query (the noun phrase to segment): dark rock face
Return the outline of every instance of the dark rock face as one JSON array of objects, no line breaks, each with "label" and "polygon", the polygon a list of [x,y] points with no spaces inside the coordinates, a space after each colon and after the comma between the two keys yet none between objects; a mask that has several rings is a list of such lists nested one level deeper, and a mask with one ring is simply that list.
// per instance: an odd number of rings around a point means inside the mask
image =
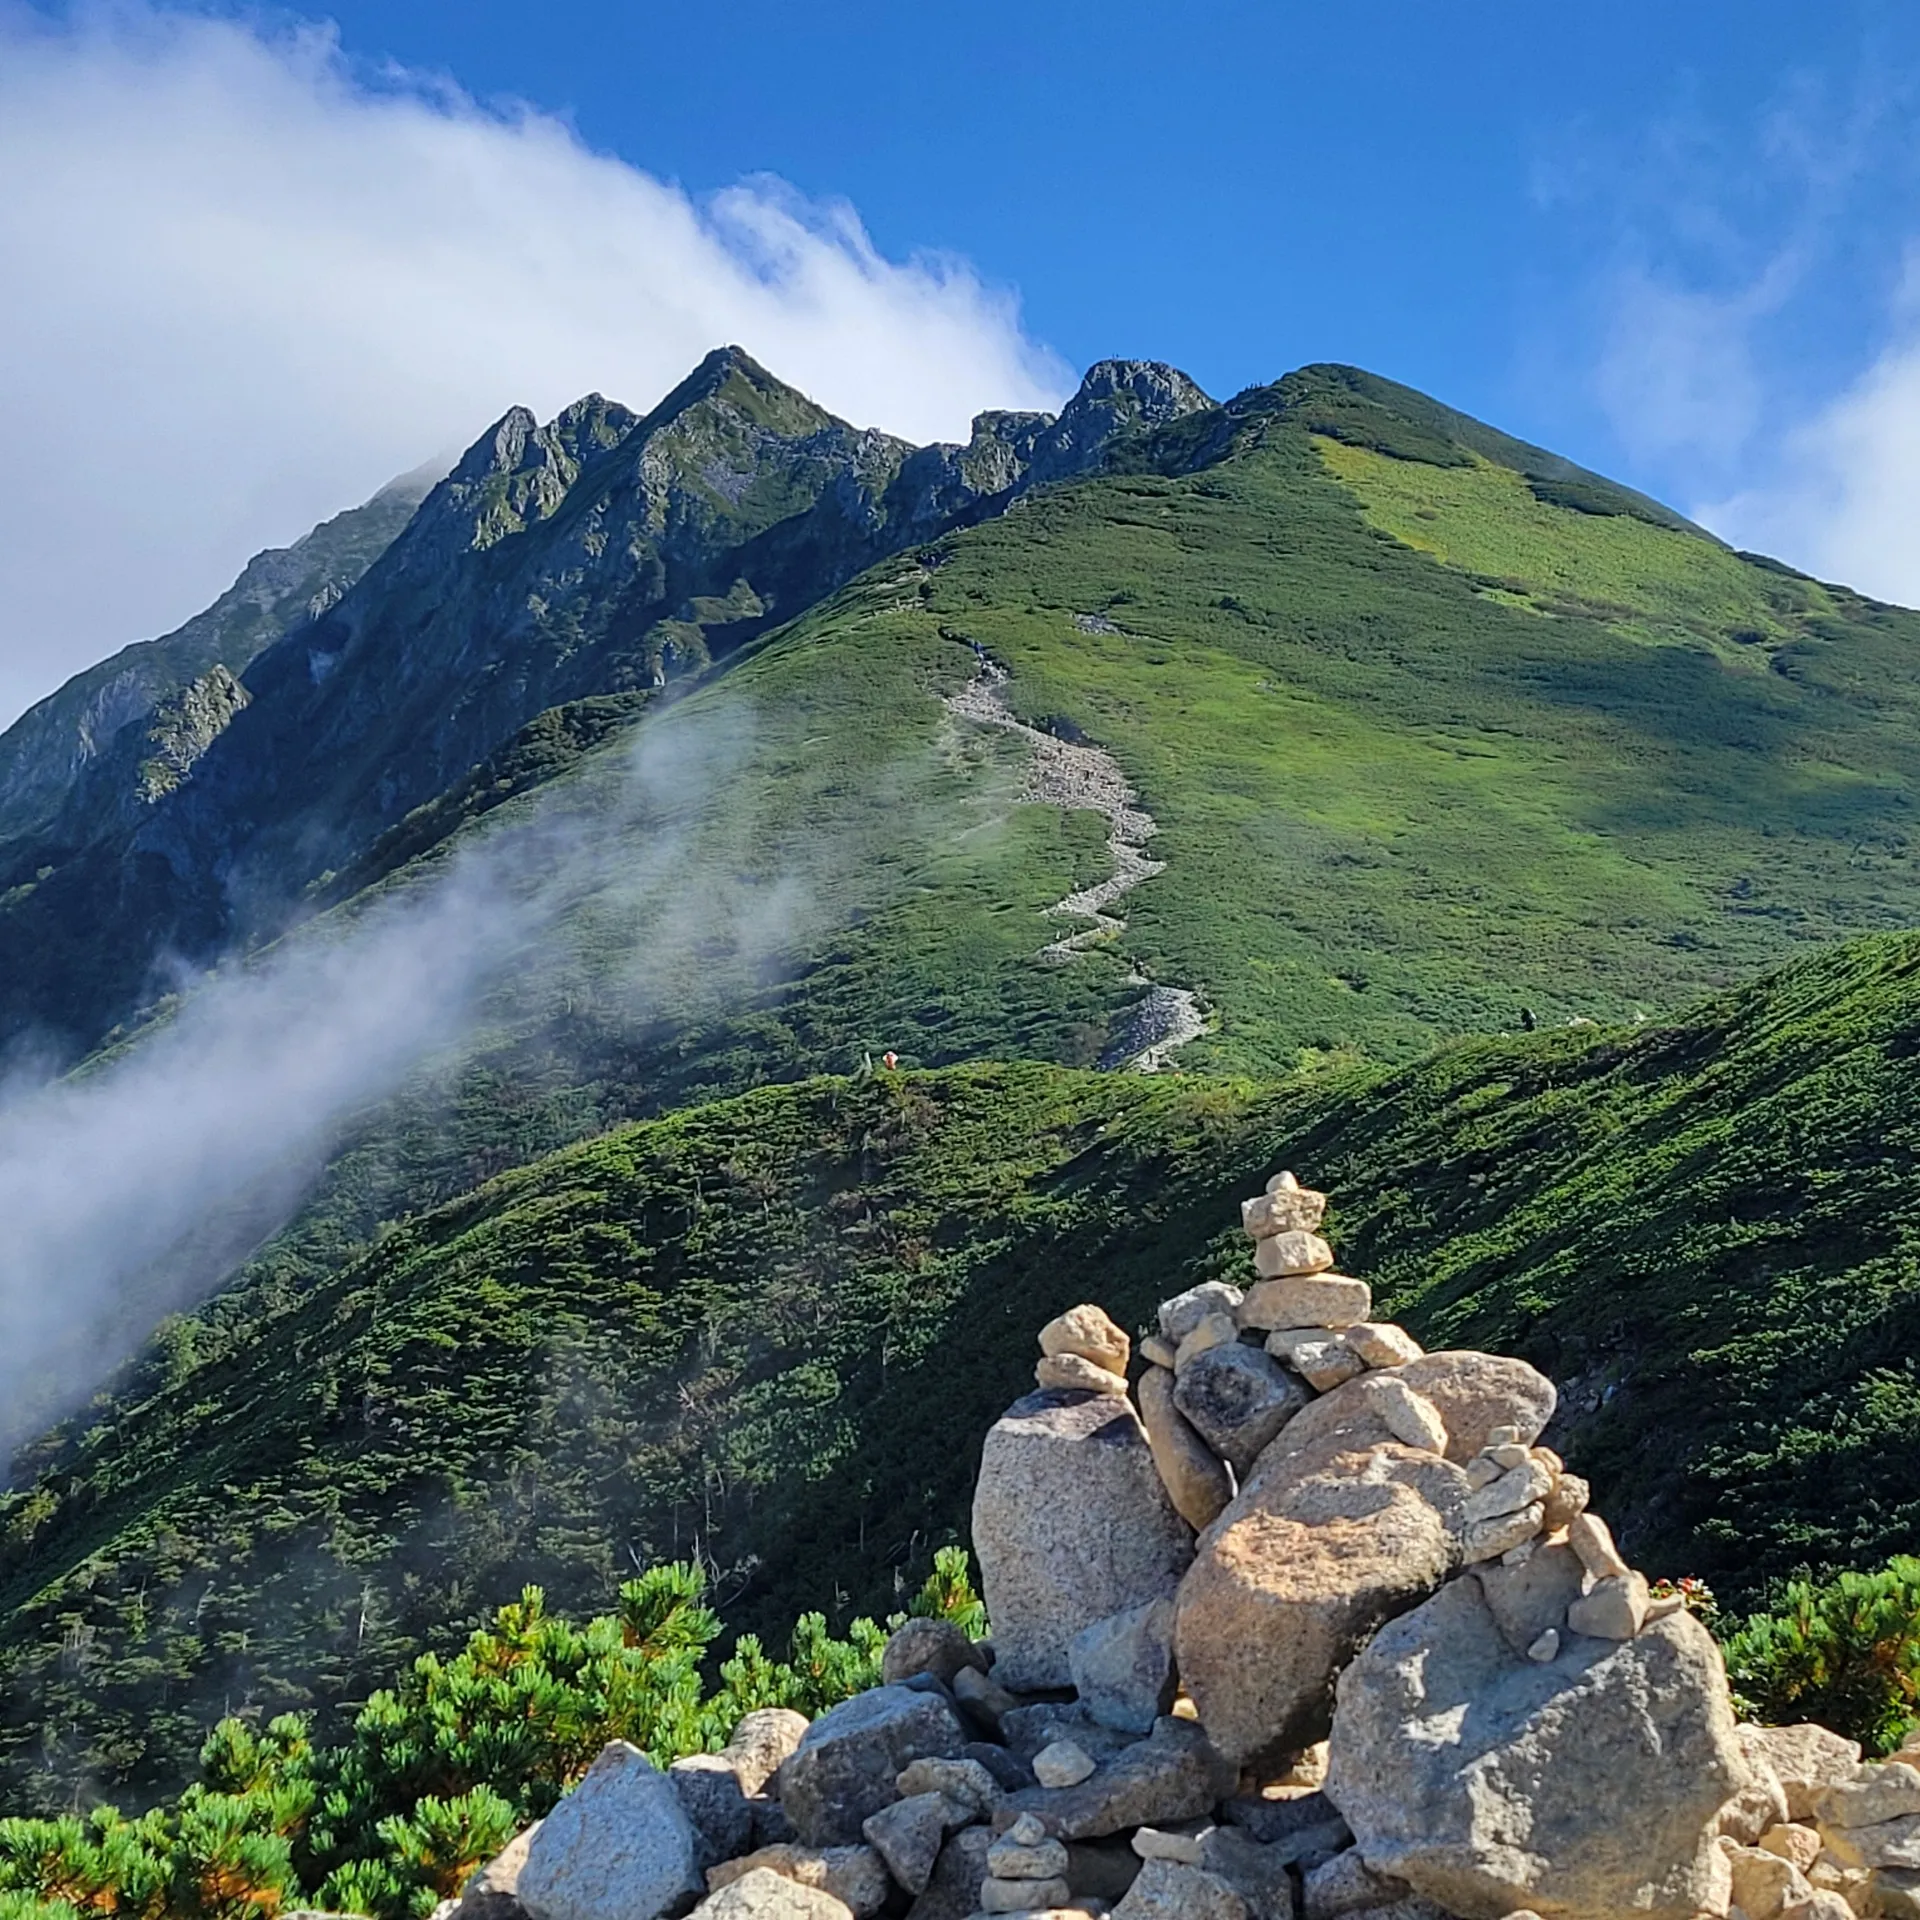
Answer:
[{"label": "dark rock face", "polygon": [[[60,870],[23,912],[0,911],[0,1042],[31,1027],[83,1049],[137,1006],[158,954],[208,961],[236,940],[273,934],[315,877],[347,867],[381,834],[497,750],[538,714],[592,696],[667,692],[835,590],[879,558],[1002,510],[1030,488],[1093,470],[1115,438],[1212,404],[1183,376],[1152,363],[1101,362],[1061,415],[982,413],[968,445],[922,448],[836,419],[733,348],[719,349],[645,417],[592,394],[544,426],[516,407],[479,439],[363,574],[334,563],[290,629],[237,655],[238,686],[201,687],[197,710],[138,803],[77,794],[53,850],[39,828],[0,850],[0,891],[52,864]],[[47,714],[0,739],[0,818],[50,819],[73,772],[48,797],[34,768],[53,764],[89,700],[116,729],[223,658],[202,648],[154,675],[55,696]]]}]

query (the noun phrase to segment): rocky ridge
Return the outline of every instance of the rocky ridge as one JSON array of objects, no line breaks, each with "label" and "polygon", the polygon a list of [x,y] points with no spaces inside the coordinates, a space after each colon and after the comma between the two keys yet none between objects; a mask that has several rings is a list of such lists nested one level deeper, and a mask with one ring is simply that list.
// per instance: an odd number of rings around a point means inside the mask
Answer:
[{"label": "rocky ridge", "polygon": [[1008,1408],[984,1443],[972,1524],[993,1636],[976,1644],[946,1620],[910,1619],[886,1646],[881,1685],[808,1722],[782,1709],[747,1714],[724,1750],[660,1769],[616,1742],[552,1815],[483,1871],[441,1920],[718,1920],[1025,1915],[1208,1920],[1823,1920],[1920,1914],[1920,1745],[1882,1764],[1824,1728],[1739,1725],[1717,1647],[1677,1595],[1654,1595],[1541,1434],[1555,1409],[1554,1386],[1525,1363],[1473,1351],[1426,1354],[1404,1329],[1371,1319],[1367,1284],[1334,1272],[1320,1196],[1284,1172],[1242,1208],[1255,1247],[1250,1285],[1210,1282],[1164,1302],[1137,1350],[1099,1306],[1076,1306],[1042,1328],[1035,1391]]}]

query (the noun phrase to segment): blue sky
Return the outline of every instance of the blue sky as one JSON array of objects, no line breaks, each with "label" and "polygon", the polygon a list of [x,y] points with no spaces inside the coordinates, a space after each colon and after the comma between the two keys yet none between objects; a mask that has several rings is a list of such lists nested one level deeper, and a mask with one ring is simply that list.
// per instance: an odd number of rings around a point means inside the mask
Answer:
[{"label": "blue sky", "polygon": [[1297,5],[973,4],[951,8],[723,0],[689,8],[582,0],[353,0],[331,7],[351,51],[443,71],[480,96],[517,95],[569,116],[586,140],[700,192],[767,170],[812,196],[846,197],[886,253],[948,247],[1020,292],[1029,329],[1077,366],[1109,352],[1172,358],[1220,394],[1312,359],[1355,360],[1674,491],[1730,477],[1700,470],[1711,447],[1657,452],[1658,435],[1618,431],[1597,379],[1623,276],[1641,268],[1675,291],[1737,298],[1796,242],[1818,253],[1758,344],[1788,410],[1815,405],[1872,354],[1899,286],[1920,177],[1913,85],[1920,80],[1920,7],[1774,0],[1543,7],[1496,4]]},{"label": "blue sky", "polygon": [[[1896,598],[1920,595],[1920,7],[1877,0],[1607,5],[1107,5],[611,4],[606,0],[351,0],[301,11],[119,0],[102,7],[0,0],[0,273],[27,296],[0,311],[0,402],[58,453],[0,501],[17,534],[0,567],[0,721],[72,666],[202,605],[254,546],[289,537],[399,469],[470,438],[511,399],[549,409],[589,385],[645,405],[701,345],[727,332],[841,412],[919,437],[959,433],[973,407],[1057,399],[1073,370],[1109,353],[1172,359],[1219,395],[1316,358],[1363,363],[1662,495],[1734,539]],[[61,429],[76,383],[122,424],[115,485]],[[72,542],[124,558],[75,587]]]}]

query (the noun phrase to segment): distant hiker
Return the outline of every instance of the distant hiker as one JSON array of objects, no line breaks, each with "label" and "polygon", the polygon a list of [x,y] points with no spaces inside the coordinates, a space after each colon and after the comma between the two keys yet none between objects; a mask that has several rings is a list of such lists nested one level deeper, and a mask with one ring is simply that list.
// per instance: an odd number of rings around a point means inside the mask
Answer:
[{"label": "distant hiker", "polygon": [[890,1071],[896,1069],[898,1062],[898,1055],[892,1051],[888,1051],[883,1056],[883,1065]]},{"label": "distant hiker", "polygon": [[1529,1007],[1522,1007],[1520,1015],[1523,1030],[1530,1032],[1537,1030],[1538,1024],[1538,1019],[1533,1009]]}]

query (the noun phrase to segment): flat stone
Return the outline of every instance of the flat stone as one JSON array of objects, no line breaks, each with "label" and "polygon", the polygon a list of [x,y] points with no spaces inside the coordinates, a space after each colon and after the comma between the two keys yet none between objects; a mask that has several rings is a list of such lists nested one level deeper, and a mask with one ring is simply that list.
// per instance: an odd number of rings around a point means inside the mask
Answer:
[{"label": "flat stone", "polygon": [[1252,1238],[1263,1238],[1273,1233],[1290,1230],[1316,1231],[1324,1216],[1327,1195],[1300,1185],[1289,1172],[1275,1176],[1263,1194],[1242,1204],[1243,1226]]},{"label": "flat stone", "polygon": [[882,1859],[893,1879],[908,1892],[917,1895],[926,1889],[946,1835],[951,1828],[965,1824],[968,1813],[935,1791],[899,1799],[863,1822],[864,1837]]},{"label": "flat stone", "polygon": [[1384,1625],[1340,1678],[1326,1792],[1347,1818],[1365,1862],[1455,1914],[1495,1915],[1529,1907],[1563,1920],[1683,1920],[1724,1909],[1726,1863],[1709,1831],[1714,1814],[1749,1781],[1717,1647],[1698,1622],[1684,1614],[1659,1622],[1630,1642],[1571,1637],[1552,1663],[1517,1662],[1476,1580],[1454,1580],[1420,1606]]},{"label": "flat stone", "polygon": [[881,1911],[892,1893],[892,1882],[879,1854],[865,1844],[814,1849],[791,1843],[764,1847],[740,1859],[719,1864],[706,1873],[708,1889],[718,1891],[748,1873],[760,1870],[772,1871],[803,1886],[823,1889],[845,1904],[858,1920],[865,1920]]},{"label": "flat stone", "polygon": [[1101,1619],[1172,1592],[1192,1555],[1191,1533],[1167,1495],[1139,1420],[1125,1397],[1093,1396],[1075,1400],[1037,1394],[1015,1404],[987,1434],[972,1510],[972,1539],[997,1650],[992,1679],[1004,1688],[1034,1690],[1070,1684],[1069,1648],[1075,1635]]},{"label": "flat stone", "polygon": [[1432,1402],[1397,1377],[1381,1380],[1375,1399],[1375,1406],[1381,1419],[1395,1438],[1408,1447],[1445,1455],[1448,1437],[1441,1415]]},{"label": "flat stone", "polygon": [[1618,1641],[1631,1640],[1645,1623],[1649,1590],[1644,1576],[1631,1570],[1626,1575],[1599,1580],[1589,1592],[1569,1606],[1568,1624],[1573,1632]]},{"label": "flat stone", "polygon": [[1451,1569],[1466,1483],[1458,1466],[1390,1440],[1357,1450],[1346,1433],[1335,1433],[1312,1448],[1263,1457],[1260,1471],[1205,1536],[1179,1594],[1176,1624],[1177,1670],[1212,1738],[1235,1764],[1256,1766],[1290,1754],[1326,1736],[1332,1719],[1334,1678],[1380,1623],[1430,1593]]},{"label": "flat stone", "polygon": [[1099,1838],[1143,1825],[1165,1825],[1203,1816],[1235,1786],[1236,1771],[1195,1723],[1171,1717],[1159,1722],[1150,1738],[1127,1746],[1078,1786],[1062,1789],[1035,1788],[1008,1797],[994,1813],[995,1824],[1009,1826],[1020,1814],[1037,1814],[1051,1835],[1070,1841]]},{"label": "flat stone", "polygon": [[989,1731],[997,1731],[1004,1721],[1006,1714],[1017,1709],[1021,1703],[1018,1696],[999,1685],[987,1674],[968,1667],[955,1675],[952,1688],[956,1701]]},{"label": "flat stone", "polygon": [[1239,1337],[1239,1328],[1233,1314],[1214,1312],[1203,1316],[1183,1338],[1176,1349],[1174,1370],[1177,1376],[1201,1355],[1218,1347],[1233,1345]]},{"label": "flat stone", "polygon": [[1127,1372],[1131,1349],[1130,1337],[1098,1305],[1082,1304],[1051,1320],[1042,1330],[1038,1339],[1044,1356],[1070,1354],[1077,1354],[1121,1376]]},{"label": "flat stone", "polygon": [[694,1755],[675,1761],[667,1773],[693,1826],[698,1841],[697,1864],[701,1872],[720,1861],[736,1857],[752,1849],[753,1815],[730,1758],[723,1753]]},{"label": "flat stone", "polygon": [[1009,1749],[1025,1763],[1030,1776],[1034,1759],[1044,1748],[1063,1741],[1077,1745],[1101,1763],[1132,1745],[1139,1736],[1131,1732],[1109,1728],[1094,1720],[1080,1701],[1039,1701],[1016,1710],[1003,1721],[1003,1736]]},{"label": "flat stone", "polygon": [[1397,1371],[1396,1377],[1431,1401],[1438,1411],[1449,1435],[1447,1457],[1462,1464],[1483,1450],[1494,1427],[1505,1425],[1520,1443],[1531,1445],[1545,1428],[1558,1402],[1554,1384],[1525,1361],[1463,1349],[1424,1354]]},{"label": "flat stone", "polygon": [[684,1909],[703,1889],[696,1832],[669,1777],[633,1746],[619,1740],[605,1746],[582,1779],[540,1824],[518,1877],[517,1899],[534,1920],[648,1920]]},{"label": "flat stone", "polygon": [[1330,1269],[1334,1264],[1332,1252],[1326,1241],[1315,1233],[1298,1229],[1290,1229],[1257,1240],[1254,1251],[1255,1274],[1264,1279],[1316,1274]]},{"label": "flat stone", "polygon": [[806,1886],[764,1868],[745,1873],[702,1901],[694,1910],[692,1920],[854,1920],[850,1907],[823,1889]]},{"label": "flat stone", "polygon": [[1226,1468],[1175,1405],[1173,1374],[1153,1367],[1138,1382],[1139,1410],[1154,1462],[1174,1508],[1196,1532],[1211,1524],[1232,1497],[1232,1481]]},{"label": "flat stone", "polygon": [[1194,1821],[1175,1828],[1142,1827],[1136,1830],[1131,1841],[1132,1850],[1143,1860],[1160,1859],[1195,1865],[1200,1863],[1203,1834],[1210,1829],[1205,1822]]},{"label": "flat stone", "polygon": [[1174,1404],[1213,1451],[1242,1476],[1282,1427],[1308,1404],[1310,1394],[1302,1382],[1261,1350],[1237,1342],[1206,1351],[1179,1371],[1174,1392]]},{"label": "flat stone", "polygon": [[1122,1901],[1115,1907],[1113,1920],[1251,1920],[1251,1911],[1244,1897],[1223,1879],[1200,1868],[1159,1859],[1147,1860]]},{"label": "flat stone", "polygon": [[1044,1836],[1044,1829],[1039,1839],[1015,1839],[1010,1833],[995,1840],[987,1853],[988,1873],[1003,1880],[1045,1880],[1069,1875],[1069,1853],[1066,1844]]},{"label": "flat stone", "polygon": [[1043,1788],[1055,1789],[1076,1786],[1091,1776],[1097,1763],[1082,1747],[1071,1741],[1064,1740],[1052,1743],[1034,1756],[1032,1767],[1037,1782]]},{"label": "flat stone", "polygon": [[1557,1657],[1561,1643],[1561,1633],[1557,1629],[1547,1628],[1525,1650],[1527,1658],[1537,1663],[1548,1663]]},{"label": "flat stone", "polygon": [[1565,1628],[1568,1608],[1581,1596],[1584,1571],[1577,1557],[1564,1544],[1543,1544],[1519,1566],[1479,1565],[1472,1573],[1507,1644],[1517,1654],[1529,1655],[1543,1633]]},{"label": "flat stone", "polygon": [[980,1909],[987,1914],[1010,1914],[1064,1908],[1071,1898],[1071,1890],[1063,1876],[1042,1880],[1003,1880],[990,1876],[983,1881],[980,1892]]},{"label": "flat stone", "polygon": [[786,1708],[765,1708],[747,1712],[735,1726],[722,1754],[732,1766],[744,1793],[752,1797],[762,1793],[782,1762],[797,1748],[809,1725],[807,1716]]},{"label": "flat stone", "polygon": [[1852,1778],[1861,1759],[1861,1745],[1816,1724],[1802,1723],[1785,1727],[1743,1726],[1742,1740],[1758,1748],[1782,1786],[1789,1818],[1797,1822],[1813,1817],[1815,1802],[1822,1789]]},{"label": "flat stone", "polygon": [[911,1761],[925,1757],[953,1757],[967,1738],[951,1707],[940,1695],[902,1686],[884,1686],[850,1698],[813,1722],[795,1752],[783,1763],[777,1776],[779,1797],[802,1842],[815,1848],[859,1842],[864,1822],[898,1797],[897,1776]]},{"label": "flat stone", "polygon": [[1077,1354],[1069,1353],[1042,1358],[1035,1366],[1035,1377],[1038,1387],[1044,1391],[1085,1392],[1123,1397],[1128,1389],[1125,1378]]},{"label": "flat stone", "polygon": [[1460,1555],[1463,1565],[1473,1566],[1499,1558],[1527,1544],[1539,1535],[1544,1509],[1536,1503],[1518,1511],[1466,1526],[1461,1534]]},{"label": "flat stone", "polygon": [[1139,1348],[1140,1358],[1151,1366],[1171,1371],[1175,1363],[1177,1347],[1157,1334],[1152,1334],[1142,1339]]},{"label": "flat stone", "polygon": [[1240,1289],[1222,1281],[1208,1281],[1164,1302],[1158,1308],[1158,1321],[1161,1337],[1175,1346],[1209,1313],[1219,1311],[1232,1315],[1240,1307],[1243,1296]]},{"label": "flat stone", "polygon": [[1544,1466],[1523,1455],[1523,1465],[1504,1471],[1469,1496],[1464,1514],[1469,1524],[1506,1515],[1531,1505],[1542,1505],[1552,1485],[1552,1477]]},{"label": "flat stone", "polygon": [[1242,1327],[1265,1330],[1316,1328],[1342,1330],[1367,1320],[1371,1306],[1371,1292],[1366,1282],[1326,1273],[1311,1272],[1261,1280],[1249,1289],[1238,1315]]},{"label": "flat stone", "polygon": [[986,1827],[972,1826],[951,1834],[945,1841],[926,1890],[913,1901],[907,1920],[964,1920],[978,1911],[980,1890],[987,1875],[986,1858],[994,1837]]},{"label": "flat stone", "polygon": [[1610,1531],[1604,1521],[1591,1512],[1583,1512],[1568,1527],[1568,1543],[1580,1558],[1588,1573],[1596,1580],[1620,1577],[1632,1571],[1615,1545]]},{"label": "flat stone", "polygon": [[1001,1798],[1004,1789],[982,1762],[970,1757],[917,1758],[896,1776],[896,1788],[903,1798],[935,1793],[984,1817]]},{"label": "flat stone", "polygon": [[1813,1812],[1822,1826],[1836,1826],[1849,1829],[1869,1826],[1920,1812],[1920,1771],[1900,1761],[1862,1766],[1855,1778],[1825,1786],[1815,1798]]},{"label": "flat stone", "polygon": [[1366,1370],[1361,1359],[1337,1335],[1319,1339],[1294,1342],[1288,1352],[1277,1351],[1272,1336],[1266,1344],[1266,1350],[1302,1375],[1316,1392],[1327,1392]]},{"label": "flat stone", "polygon": [[1920,1815],[1906,1815],[1869,1825],[1849,1828],[1822,1823],[1823,1856],[1844,1869],[1863,1871],[1878,1869],[1920,1870]]},{"label": "flat stone", "polygon": [[1117,1730],[1148,1734],[1158,1719],[1172,1710],[1177,1687],[1173,1656],[1175,1605],[1169,1596],[1109,1617],[1077,1634],[1069,1649],[1070,1672],[1080,1705],[1097,1722]]},{"label": "flat stone", "polygon": [[1364,1321],[1347,1328],[1341,1338],[1367,1368],[1390,1370],[1422,1357],[1424,1350],[1418,1341],[1396,1324]]},{"label": "flat stone", "polygon": [[896,1684],[926,1672],[949,1686],[960,1670],[969,1667],[984,1670],[984,1660],[963,1630],[953,1621],[935,1617],[907,1619],[890,1637],[883,1651],[881,1669],[883,1684]]}]

